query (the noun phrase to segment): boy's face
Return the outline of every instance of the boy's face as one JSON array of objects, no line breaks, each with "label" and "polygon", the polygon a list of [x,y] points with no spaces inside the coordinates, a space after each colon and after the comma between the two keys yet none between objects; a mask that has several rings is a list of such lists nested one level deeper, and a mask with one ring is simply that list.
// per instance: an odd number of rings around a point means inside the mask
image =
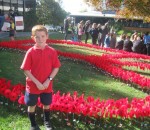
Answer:
[{"label": "boy's face", "polygon": [[48,39],[48,35],[43,31],[36,31],[35,34],[35,36],[31,36],[31,37],[37,45],[44,45],[45,44],[47,39]]}]

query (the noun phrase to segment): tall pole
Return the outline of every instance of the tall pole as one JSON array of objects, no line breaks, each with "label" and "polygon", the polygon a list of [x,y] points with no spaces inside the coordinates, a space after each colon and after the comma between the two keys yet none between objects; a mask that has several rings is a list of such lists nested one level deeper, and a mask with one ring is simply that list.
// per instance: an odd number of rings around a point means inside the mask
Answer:
[{"label": "tall pole", "polygon": [[12,1],[10,0],[10,8],[11,10]]},{"label": "tall pole", "polygon": [[25,14],[25,0],[23,0],[23,17]]},{"label": "tall pole", "polygon": [[18,7],[18,0],[17,1],[17,10],[19,10]]},{"label": "tall pole", "polygon": [[3,0],[2,1],[2,13],[4,16],[4,4]]}]

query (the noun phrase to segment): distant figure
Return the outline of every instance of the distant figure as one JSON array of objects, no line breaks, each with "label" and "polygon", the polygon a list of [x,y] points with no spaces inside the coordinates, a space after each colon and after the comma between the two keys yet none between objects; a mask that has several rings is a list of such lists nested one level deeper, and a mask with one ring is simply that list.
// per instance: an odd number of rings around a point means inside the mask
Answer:
[{"label": "distant figure", "polygon": [[124,51],[132,52],[132,48],[133,44],[131,40],[130,41],[130,36],[126,36],[126,40],[124,41],[123,48]]},{"label": "distant figure", "polygon": [[101,46],[103,47],[104,46],[104,42],[106,34],[108,34],[109,30],[108,25],[110,23],[106,22],[108,23],[105,23],[105,25],[101,27],[102,31],[101,40]]},{"label": "distant figure", "polygon": [[139,35],[133,43],[132,51],[136,53],[143,54],[143,51],[144,45],[143,41],[142,41],[140,36]]},{"label": "distant figure", "polygon": [[97,44],[97,41],[99,32],[97,28],[97,24],[95,22],[94,24],[93,22],[92,27],[89,32],[92,38],[92,44],[95,45]]},{"label": "distant figure", "polygon": [[89,36],[90,24],[90,20],[87,20],[84,26],[84,30],[83,28],[85,35],[85,43],[87,43]]},{"label": "distant figure", "polygon": [[138,36],[138,32],[136,30],[131,36],[131,40],[132,42],[136,40]]},{"label": "distant figure", "polygon": [[74,41],[78,41],[77,37],[76,36],[74,23],[71,23],[70,29],[71,31],[71,40]]},{"label": "distant figure", "polygon": [[68,17],[64,20],[64,31],[65,35],[64,36],[64,40],[67,40],[67,38],[69,31],[68,33],[69,26],[71,19],[72,18]]},{"label": "distant figure", "polygon": [[5,16],[0,16],[0,32],[6,19],[8,19],[9,15],[8,17],[8,14],[3,15]]},{"label": "distant figure", "polygon": [[81,42],[83,33],[84,33],[83,30],[83,20],[79,22],[77,26],[78,36],[78,42]]},{"label": "distant figure", "polygon": [[144,43],[146,46],[147,51],[147,55],[149,55],[150,57],[150,37],[149,32],[146,32],[143,38],[144,42]]},{"label": "distant figure", "polygon": [[14,12],[14,10],[10,9],[9,10],[9,16],[13,18],[15,17]]},{"label": "distant figure", "polygon": [[109,32],[108,34],[106,34],[104,42],[104,48],[109,48],[110,46],[110,37],[111,39],[110,34]]},{"label": "distant figure", "polygon": [[101,46],[101,41],[102,31],[101,26],[102,28],[101,24],[98,24],[97,27],[99,33],[98,36],[98,45]]},{"label": "distant figure", "polygon": [[115,49],[116,42],[117,40],[116,39],[116,35],[114,31],[110,33],[110,48]]},{"label": "distant figure", "polygon": [[120,39],[121,40],[117,41],[115,48],[119,50],[122,50],[123,48],[124,41],[126,36],[124,35],[126,34],[122,34],[120,37]]},{"label": "distant figure", "polygon": [[61,33],[63,33],[64,28],[65,27],[61,26]]},{"label": "distant figure", "polygon": [[15,37],[15,26],[14,19],[12,18],[10,19],[10,23],[9,36],[11,41],[14,41],[15,40],[14,35]]}]

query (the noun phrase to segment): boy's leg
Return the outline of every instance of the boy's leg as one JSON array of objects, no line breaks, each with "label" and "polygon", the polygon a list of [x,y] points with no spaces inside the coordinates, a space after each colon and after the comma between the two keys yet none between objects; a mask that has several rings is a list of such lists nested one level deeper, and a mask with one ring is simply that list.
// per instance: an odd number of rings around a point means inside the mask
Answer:
[{"label": "boy's leg", "polygon": [[52,130],[52,127],[50,121],[50,105],[52,101],[52,93],[44,93],[40,95],[41,99],[41,103],[43,104],[43,108],[44,120],[44,124],[46,128],[46,130]]},{"label": "boy's leg", "polygon": [[48,104],[48,106],[44,105],[43,109],[44,117],[44,124],[46,128],[46,130],[52,130],[52,128],[50,120],[50,109]]},{"label": "boy's leg", "polygon": [[28,117],[30,121],[31,125],[30,130],[40,130],[40,129],[37,124],[35,118],[35,107],[37,106],[28,106]]},{"label": "boy's leg", "polygon": [[25,94],[25,103],[28,107],[28,117],[30,121],[31,125],[30,130],[40,130],[40,129],[37,124],[35,118],[35,112],[36,104],[38,99],[38,95],[34,94],[31,94],[27,92]]}]

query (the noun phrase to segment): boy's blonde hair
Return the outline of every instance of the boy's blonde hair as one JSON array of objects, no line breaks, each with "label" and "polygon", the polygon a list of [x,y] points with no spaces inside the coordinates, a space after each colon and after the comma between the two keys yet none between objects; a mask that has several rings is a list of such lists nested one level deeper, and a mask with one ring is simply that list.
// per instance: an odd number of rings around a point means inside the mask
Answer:
[{"label": "boy's blonde hair", "polygon": [[31,34],[32,32],[32,36],[35,36],[36,31],[44,31],[47,35],[48,33],[48,32],[45,26],[41,25],[37,25],[33,26],[32,30]]}]

